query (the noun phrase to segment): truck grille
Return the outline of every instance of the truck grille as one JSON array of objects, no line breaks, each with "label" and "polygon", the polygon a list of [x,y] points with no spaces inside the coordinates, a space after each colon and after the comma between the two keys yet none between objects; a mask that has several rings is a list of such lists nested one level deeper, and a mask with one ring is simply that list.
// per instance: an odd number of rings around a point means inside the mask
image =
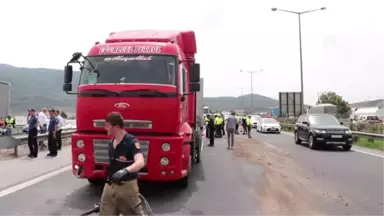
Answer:
[{"label": "truck grille", "polygon": [[[93,141],[94,153],[95,163],[100,164],[109,164],[108,147],[109,142],[111,142],[111,140],[107,139],[94,139]],[[140,145],[145,161],[146,163],[147,159],[149,146],[149,141],[139,141]]]},{"label": "truck grille", "polygon": [[[124,126],[125,128],[136,129],[152,129],[152,121],[142,120],[124,120]],[[105,120],[93,120],[93,126],[96,128],[104,128],[105,124]]]},{"label": "truck grille", "polygon": [[334,134],[344,134],[345,132],[345,130],[343,129],[329,129],[328,128],[327,133]]}]

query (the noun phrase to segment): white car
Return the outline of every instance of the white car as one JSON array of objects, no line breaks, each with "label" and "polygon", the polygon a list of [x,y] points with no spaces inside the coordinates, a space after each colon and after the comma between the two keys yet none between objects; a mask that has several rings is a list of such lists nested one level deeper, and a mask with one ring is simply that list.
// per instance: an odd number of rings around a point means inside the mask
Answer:
[{"label": "white car", "polygon": [[253,128],[257,128],[257,125],[260,124],[262,117],[258,115],[252,115],[251,119],[252,118],[253,127],[252,125]]},{"label": "white car", "polygon": [[261,121],[261,123],[257,125],[257,131],[262,132],[271,132],[280,133],[281,129],[280,123],[275,120],[276,119],[270,118],[262,118]]}]

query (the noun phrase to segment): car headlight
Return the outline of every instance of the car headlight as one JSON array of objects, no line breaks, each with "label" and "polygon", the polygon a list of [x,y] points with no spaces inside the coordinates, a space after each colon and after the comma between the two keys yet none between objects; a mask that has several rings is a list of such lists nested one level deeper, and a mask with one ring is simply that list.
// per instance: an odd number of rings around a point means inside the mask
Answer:
[{"label": "car headlight", "polygon": [[167,152],[170,151],[171,147],[172,146],[168,143],[163,143],[161,147],[163,151]]},{"label": "car headlight", "polygon": [[317,129],[313,130],[317,133],[326,133],[326,130]]},{"label": "car headlight", "polygon": [[86,156],[82,153],[80,153],[80,155],[79,153],[77,157],[78,161],[83,162],[86,160]]},{"label": "car headlight", "polygon": [[83,148],[84,146],[84,141],[83,140],[79,140],[76,142],[76,146],[79,148]]},{"label": "car headlight", "polygon": [[167,166],[169,163],[169,159],[166,157],[162,157],[160,160],[160,164],[164,166]]},{"label": "car headlight", "polygon": [[350,130],[345,130],[345,134],[351,134],[353,132]]}]

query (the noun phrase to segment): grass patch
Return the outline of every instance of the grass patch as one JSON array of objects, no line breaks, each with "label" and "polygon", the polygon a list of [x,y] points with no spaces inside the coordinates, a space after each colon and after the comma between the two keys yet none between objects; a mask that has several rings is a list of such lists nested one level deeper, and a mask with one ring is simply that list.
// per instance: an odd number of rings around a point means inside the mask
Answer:
[{"label": "grass patch", "polygon": [[355,139],[354,144],[359,146],[377,150],[384,151],[384,140],[372,140],[365,138],[360,138],[359,136],[356,141]]}]

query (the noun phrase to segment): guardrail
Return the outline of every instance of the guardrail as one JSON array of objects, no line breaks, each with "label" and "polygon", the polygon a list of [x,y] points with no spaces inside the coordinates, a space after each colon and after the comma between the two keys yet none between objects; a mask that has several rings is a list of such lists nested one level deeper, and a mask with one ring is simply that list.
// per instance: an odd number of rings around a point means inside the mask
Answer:
[{"label": "guardrail", "polygon": [[[18,147],[22,145],[27,144],[28,140],[28,135],[26,134],[17,134],[13,136],[1,136],[0,139],[0,149],[9,149],[14,148],[14,153],[17,158],[18,156]],[[65,139],[71,136],[76,130],[71,128],[70,129],[62,130],[62,134],[61,135],[62,139]],[[37,139],[38,142],[47,140],[48,136],[48,132],[43,134],[38,134]]]},{"label": "guardrail", "polygon": [[[356,131],[352,131],[352,135],[359,136],[357,137],[362,137],[370,139],[375,139],[384,140],[384,134],[378,134],[362,132]],[[280,125],[284,125],[295,128],[295,124],[280,123]]]}]

